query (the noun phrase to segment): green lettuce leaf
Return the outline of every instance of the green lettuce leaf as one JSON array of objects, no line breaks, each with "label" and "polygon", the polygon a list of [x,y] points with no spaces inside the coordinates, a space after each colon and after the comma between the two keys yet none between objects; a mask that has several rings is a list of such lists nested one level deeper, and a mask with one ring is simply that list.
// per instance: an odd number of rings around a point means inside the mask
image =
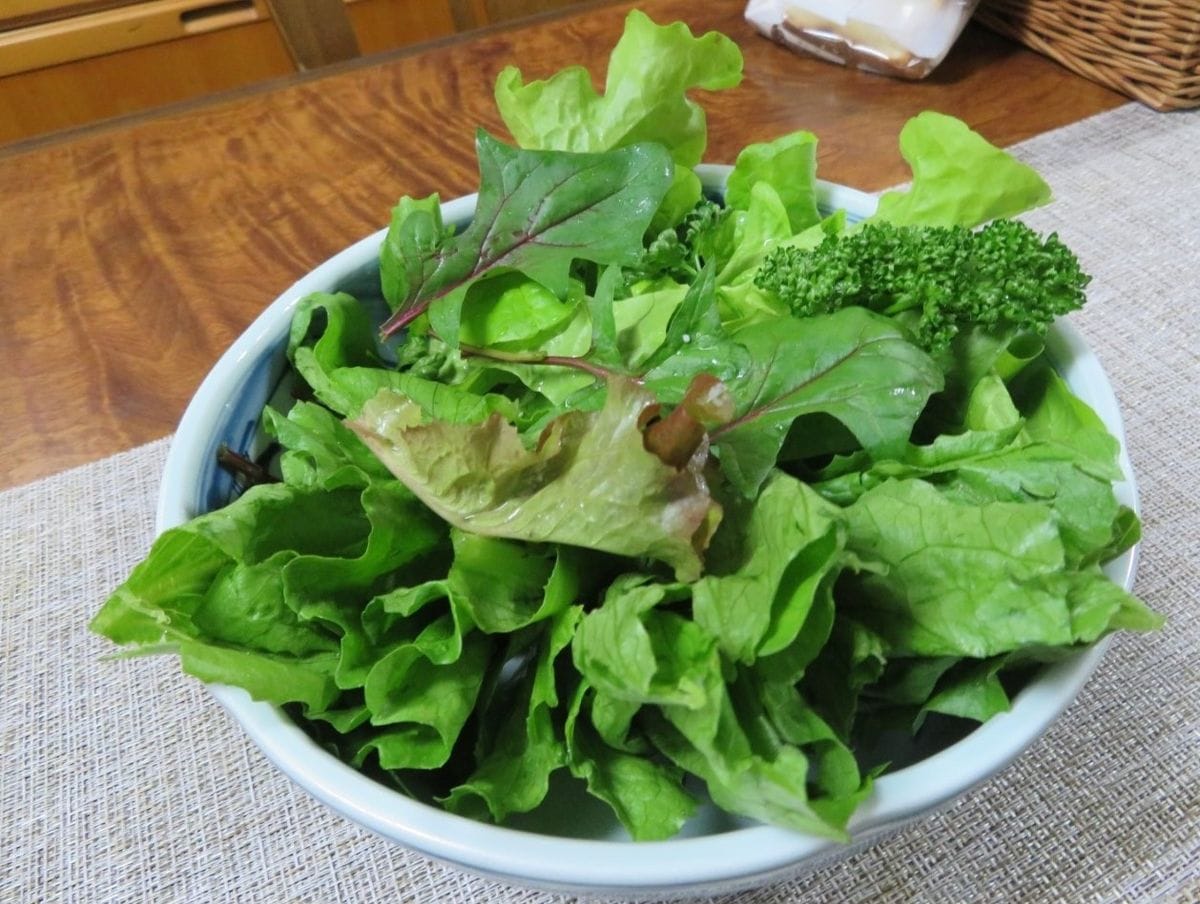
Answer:
[{"label": "green lettuce leaf", "polygon": [[445,765],[474,709],[502,642],[475,629],[467,613],[435,582],[408,587],[398,587],[371,598],[365,607],[360,606],[362,630],[357,637],[348,633],[343,639],[343,659],[337,675],[343,687],[361,687],[361,697],[370,715],[370,722],[346,740],[356,766],[375,756],[383,769],[430,769]]},{"label": "green lettuce leaf", "polygon": [[742,55],[735,42],[714,31],[696,38],[682,22],[660,27],[637,9],[628,14],[624,31],[610,57],[603,95],[597,93],[587,70],[579,66],[566,67],[548,80],[525,83],[520,71],[511,65],[500,72],[495,85],[495,97],[502,117],[519,146],[595,153],[648,140],[666,146],[675,164],[671,183],[659,207],[653,226],[655,232],[679,222],[701,198],[701,183],[692,169],[702,158],[708,140],[704,109],[686,96],[692,88],[718,90],[735,86],[742,78]]},{"label": "green lettuce leaf", "polygon": [[934,712],[977,721],[983,723],[996,714],[1008,711],[1011,707],[1011,701],[1000,679],[1000,672],[1007,662],[1008,656],[998,656],[982,660],[964,660],[959,668],[952,671],[939,682],[937,688],[924,702],[918,715],[917,727],[925,716]]},{"label": "green lettuce leaf", "polygon": [[553,721],[552,712],[560,702],[555,671],[556,658],[569,646],[582,611],[578,606],[560,612],[549,622],[538,644],[537,651],[516,691],[515,698],[492,746],[482,754],[478,767],[466,781],[456,786],[442,802],[451,812],[478,818],[488,815],[498,823],[511,813],[527,812],[542,802],[548,790],[551,773],[564,764],[566,758],[563,740]]},{"label": "green lettuce leaf", "polygon": [[[576,403],[581,392],[597,385],[597,376],[580,369],[538,363],[546,358],[586,359],[621,373],[632,372],[648,367],[651,360],[669,355],[668,344],[679,341],[673,336],[678,328],[675,314],[693,290],[670,281],[636,286],[633,294],[615,300],[611,295],[612,278],[601,283],[596,295],[575,309],[574,316],[551,335],[543,337],[524,354],[511,356],[509,361],[492,351],[475,360],[481,369],[512,374],[531,390],[543,396],[556,407],[587,407]],[[612,277],[619,275],[613,267]]]},{"label": "green lettuce leaf", "polygon": [[828,822],[836,826],[844,826],[855,808],[863,799],[870,788],[870,783],[864,781],[853,751],[806,701],[793,682],[762,680],[755,693],[761,698],[763,711],[781,740],[802,750],[814,766],[813,784],[821,793],[810,799],[810,805]]},{"label": "green lettuce leaf", "polygon": [[299,703],[309,712],[318,713],[327,709],[339,694],[333,675],[336,658],[335,654],[319,654],[302,657],[282,656],[189,640],[180,643],[178,652],[182,671],[206,683],[235,685],[246,691],[255,699],[276,704]]},{"label": "green lettuce leaf", "polygon": [[[354,554],[364,547],[369,524],[363,514],[357,490],[345,489],[328,492],[306,492],[280,484],[256,486],[227,506],[164,532],[154,543],[149,554],[114,591],[93,620],[92,629],[121,644],[155,645],[176,643],[186,638],[212,640],[219,638],[205,634],[194,619],[216,582],[231,566],[264,564],[280,553],[289,555],[300,549],[329,555]],[[284,616],[277,593],[272,589],[262,619]],[[254,599],[243,602],[252,615]]]},{"label": "green lettuce leaf", "polygon": [[342,486],[365,486],[372,480],[391,476],[378,459],[339,418],[324,407],[310,402],[296,402],[285,416],[272,407],[263,411],[263,429],[285,449],[280,456],[280,469],[285,483],[304,489],[332,489]]},{"label": "green lettuce leaf", "polygon": [[1015,407],[1025,415],[1024,431],[1031,441],[1050,444],[1063,450],[1083,469],[1101,479],[1118,482],[1124,476],[1118,461],[1119,443],[1092,408],[1072,393],[1067,384],[1043,358],[1037,365],[1024,368],[1010,385]]},{"label": "green lettuce leaf", "polygon": [[902,225],[973,227],[997,218],[1015,216],[1050,201],[1050,188],[1034,170],[993,145],[957,118],[927,110],[906,122],[900,134],[900,150],[913,172],[912,186],[907,190],[888,192],[881,196],[876,213],[870,219]]},{"label": "green lettuce leaf", "polygon": [[636,755],[605,742],[603,735],[592,723],[597,719],[592,689],[584,682],[578,686],[565,726],[568,767],[573,775],[584,780],[590,794],[606,802],[632,837],[638,841],[664,840],[676,835],[696,809],[697,801],[683,788],[683,771],[655,756]]},{"label": "green lettuce leaf", "polygon": [[288,356],[296,370],[323,404],[344,415],[356,412],[364,401],[335,380],[335,375],[344,370],[361,368],[380,369],[384,363],[375,336],[375,328],[367,311],[355,298],[347,294],[314,293],[300,300],[293,317],[289,333]]},{"label": "green lettuce leaf", "polygon": [[479,628],[488,633],[510,633],[558,614],[574,603],[585,584],[582,552],[572,547],[548,545],[542,546],[468,533],[454,528],[451,532],[454,556],[445,584],[446,592]]},{"label": "green lettuce leaf", "polygon": [[725,200],[727,208],[748,211],[754,186],[763,181],[773,189],[786,211],[789,224],[789,234],[793,235],[819,223],[821,219],[817,204],[816,181],[816,157],[817,137],[810,132],[801,131],[788,134],[769,142],[748,145],[740,152],[726,185]]},{"label": "green lettuce leaf", "polygon": [[[573,642],[573,660],[588,684],[612,697],[642,706],[639,722],[656,748],[680,768],[703,779],[713,800],[726,810],[823,836],[844,839],[844,822],[866,791],[859,782],[856,767],[826,748],[845,749],[829,730],[815,731],[820,719],[813,715],[803,742],[820,746],[831,762],[819,803],[809,792],[810,765],[804,751],[770,729],[755,678],[725,666],[714,638],[697,623],[683,616],[671,605],[686,597],[686,587],[650,583],[639,575],[628,575],[613,582],[601,606],[585,615]],[[789,728],[797,737],[796,726],[805,720],[791,703]],[[787,707],[779,703],[781,720]]]},{"label": "green lettuce leaf", "polygon": [[442,220],[439,195],[433,194],[423,199],[414,199],[408,196],[402,197],[392,212],[389,228],[380,251],[380,275],[382,292],[390,307],[395,310],[408,295],[411,284],[425,282],[437,260],[437,253],[454,234],[454,228],[445,226]]},{"label": "green lettuce leaf", "polygon": [[501,275],[474,284],[468,294],[459,333],[460,343],[466,345],[516,351],[539,348],[545,340],[559,332],[575,316],[578,309],[584,302],[584,286],[579,280],[570,279],[566,294],[562,299],[539,283],[516,272]]},{"label": "green lettuce leaf", "polygon": [[254,487],[229,505],[163,533],[147,558],[113,594],[93,621],[92,628],[121,644],[136,644],[141,651],[178,650],[184,670],[206,681],[234,684],[248,690],[255,698],[278,704],[298,702],[314,713],[328,709],[337,697],[341,634],[358,628],[357,617],[329,596],[331,591],[344,597],[356,589],[368,595],[381,577],[437,544],[446,529],[431,522],[400,483],[388,478],[365,485],[292,487],[281,483]]},{"label": "green lettuce leaf", "polygon": [[[292,321],[288,352],[293,365],[321,403],[342,415],[356,416],[366,402],[385,389],[401,392],[414,401],[430,417],[455,423],[477,423],[496,411],[512,418],[516,413],[513,401],[499,394],[473,392],[454,383],[387,366],[376,338],[373,322],[366,307],[349,295],[316,293],[301,300]],[[265,415],[270,429],[286,429],[276,413]]]},{"label": "green lettuce leaf", "polygon": [[685,291],[677,306],[673,309],[661,342],[639,363],[646,373],[645,381],[662,401],[675,404],[682,399],[696,374],[705,372],[719,379],[731,378],[736,372],[735,347],[723,334],[716,305],[715,274],[712,267],[705,267]]},{"label": "green lettuce leaf", "polygon": [[1015,400],[998,376],[982,379],[968,401],[967,424],[982,427],[955,434],[943,434],[927,445],[911,445],[895,459],[868,464],[862,456],[842,459],[829,468],[815,487],[827,498],[846,506],[868,489],[890,479],[923,478],[935,481],[949,500],[979,505],[991,502],[1035,503],[1049,507],[1058,524],[1067,564],[1072,568],[1105,561],[1125,550],[1138,537],[1136,516],[1119,504],[1112,483],[1122,475],[1118,460],[1119,446],[1097,415],[1073,394],[1045,362],[1029,366],[1017,379],[1019,389]]},{"label": "green lettuce leaf", "polygon": [[680,767],[702,779],[713,801],[722,809],[812,835],[843,841],[848,837],[844,830],[845,820],[861,797],[857,792],[845,805],[832,806],[818,805],[810,793],[811,763],[800,748],[787,743],[768,727],[761,698],[752,692],[742,693],[738,683],[726,688],[719,667],[709,670],[708,701],[703,707],[663,706],[649,710],[643,720],[653,744]]},{"label": "green lettuce leaf", "polygon": [[[727,286],[749,281],[768,250],[776,244],[792,235],[788,210],[777,190],[769,183],[760,180],[749,189],[745,209],[734,211],[724,219],[720,227],[711,238],[708,249],[719,267],[718,285]],[[786,312],[781,308],[770,308],[767,312],[778,316]],[[723,320],[728,321],[735,318],[724,316]]]},{"label": "green lettuce leaf", "polygon": [[1057,521],[1049,507],[1034,503],[989,502],[978,506],[954,501],[927,482],[915,480],[889,480],[865,493],[845,511],[850,523],[848,547],[865,558],[884,564],[884,569],[855,575],[849,589],[850,613],[882,638],[888,656],[965,656],[980,659],[1027,647],[1058,646],[1093,641],[1103,633],[1113,617],[1127,608],[1133,620],[1142,608],[1124,599],[1128,595],[1094,568],[1080,572],[1065,570],[1065,552]]},{"label": "green lettuce leaf", "polygon": [[684,586],[654,583],[645,575],[627,574],[612,582],[600,606],[587,614],[578,628],[572,650],[574,664],[591,686],[609,696],[633,703],[672,703],[691,708],[706,705],[708,673],[717,661],[715,641],[694,622],[668,609],[670,604],[686,597]]},{"label": "green lettuce leaf", "polygon": [[495,642],[480,632],[462,634],[448,615],[429,624],[408,643],[398,645],[373,664],[364,686],[364,695],[373,726],[386,726],[388,730],[378,732],[360,746],[356,756],[359,766],[373,752],[384,769],[430,769],[446,764],[462,729],[475,707]]},{"label": "green lettuce leaf", "polygon": [[842,741],[848,741],[858,718],[860,699],[864,689],[880,679],[887,664],[884,642],[880,636],[850,615],[843,606],[837,615],[827,641],[816,658],[805,671],[799,686],[805,698]]},{"label": "green lettuce leaf", "polygon": [[[764,485],[748,514],[733,509],[715,537],[707,559],[708,573],[693,586],[693,612],[697,623],[715,637],[726,656],[749,664],[791,646],[809,617],[822,581],[839,562],[844,535],[839,511],[801,482],[776,472]],[[818,635],[809,650],[814,656],[827,638]],[[792,668],[802,668],[803,664],[793,661]]]}]

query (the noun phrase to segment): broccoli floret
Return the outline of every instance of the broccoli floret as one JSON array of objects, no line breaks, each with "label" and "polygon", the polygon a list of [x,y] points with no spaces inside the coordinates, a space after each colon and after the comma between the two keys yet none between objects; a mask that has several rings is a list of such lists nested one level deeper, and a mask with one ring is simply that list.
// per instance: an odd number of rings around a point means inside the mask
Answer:
[{"label": "broccoli floret", "polygon": [[461,365],[461,357],[442,341],[427,334],[410,331],[403,342],[399,344],[396,350],[396,370],[405,371],[421,378],[449,383],[454,382]]},{"label": "broccoli floret", "polygon": [[664,276],[686,283],[692,282],[700,271],[702,264],[699,243],[702,236],[717,228],[726,215],[726,210],[720,205],[706,198],[700,201],[683,219],[678,225],[663,230],[650,241],[638,262],[626,271],[630,280],[651,279]]},{"label": "broccoli floret", "polygon": [[1058,316],[1083,306],[1088,279],[1074,254],[1053,233],[1045,238],[1016,220],[997,220],[975,232],[962,227],[901,227],[886,223],[872,223],[844,237],[829,236],[810,251],[785,246],[770,253],[755,276],[755,285],[778,296],[796,316],[809,316],[855,305],[889,315],[908,313],[903,319],[912,328],[919,342],[929,350],[944,348],[966,326],[1011,327],[1040,334]]}]

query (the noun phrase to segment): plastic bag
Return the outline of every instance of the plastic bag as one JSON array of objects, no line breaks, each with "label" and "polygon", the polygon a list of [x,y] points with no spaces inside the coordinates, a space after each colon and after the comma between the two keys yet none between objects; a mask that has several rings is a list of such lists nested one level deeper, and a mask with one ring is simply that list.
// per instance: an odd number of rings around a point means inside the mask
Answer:
[{"label": "plastic bag", "polygon": [[812,54],[823,59],[883,74],[909,79],[923,79],[941,62],[974,12],[979,0],[749,0],[745,17],[763,34],[792,49]]}]

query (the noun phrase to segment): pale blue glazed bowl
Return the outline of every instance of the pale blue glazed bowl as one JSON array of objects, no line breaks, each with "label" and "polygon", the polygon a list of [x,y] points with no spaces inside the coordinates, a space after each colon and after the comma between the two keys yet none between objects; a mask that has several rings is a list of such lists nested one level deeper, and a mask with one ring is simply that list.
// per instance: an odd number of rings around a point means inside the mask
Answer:
[{"label": "pale blue glazed bowl", "polygon": [[[882,777],[850,823],[853,843],[845,845],[727,816],[712,807],[703,808],[675,840],[633,843],[612,819],[589,807],[570,791],[553,792],[549,805],[511,827],[498,827],[453,815],[378,783],[327,753],[278,708],[254,701],[241,689],[214,685],[210,689],[265,755],[302,788],[337,812],[391,840],[439,860],[512,883],[573,893],[661,897],[719,894],[793,876],[877,841],[880,837],[943,806],[1000,771],[1039,737],[1074,699],[1105,653],[1103,642],[1046,669],[1015,697],[1012,708],[930,756]],[[156,528],[161,531],[227,502],[233,490],[231,479],[216,466],[216,450],[221,443],[243,450],[253,446],[263,405],[278,391],[286,363],[284,352],[292,314],[299,300],[313,291],[346,291],[359,296],[378,295],[378,252],[384,229],[337,254],[288,289],[238,338],[205,379],[185,412],[170,448],[159,500]],[[1116,488],[1121,502],[1137,510],[1137,497],[1116,400],[1100,364],[1073,327],[1062,323],[1050,331],[1047,346],[1054,363],[1075,393],[1093,407],[1122,445],[1121,463],[1127,479]],[[820,202],[825,209],[844,208],[853,220],[872,213],[875,197],[823,182]],[[1109,576],[1128,589],[1133,585],[1136,549],[1107,565]],[[474,212],[474,195],[443,204],[447,224],[466,224]],[[708,191],[719,196],[730,168],[709,166],[699,168]]]}]

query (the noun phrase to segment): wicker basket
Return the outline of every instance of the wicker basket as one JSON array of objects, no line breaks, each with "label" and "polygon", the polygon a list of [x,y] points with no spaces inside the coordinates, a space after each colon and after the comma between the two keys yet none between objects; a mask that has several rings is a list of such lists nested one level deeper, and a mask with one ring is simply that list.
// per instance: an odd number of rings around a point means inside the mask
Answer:
[{"label": "wicker basket", "polygon": [[1200,106],[1200,0],[1006,0],[984,0],[975,16],[981,23],[1049,57],[1090,80],[1115,89],[1160,111]]}]

